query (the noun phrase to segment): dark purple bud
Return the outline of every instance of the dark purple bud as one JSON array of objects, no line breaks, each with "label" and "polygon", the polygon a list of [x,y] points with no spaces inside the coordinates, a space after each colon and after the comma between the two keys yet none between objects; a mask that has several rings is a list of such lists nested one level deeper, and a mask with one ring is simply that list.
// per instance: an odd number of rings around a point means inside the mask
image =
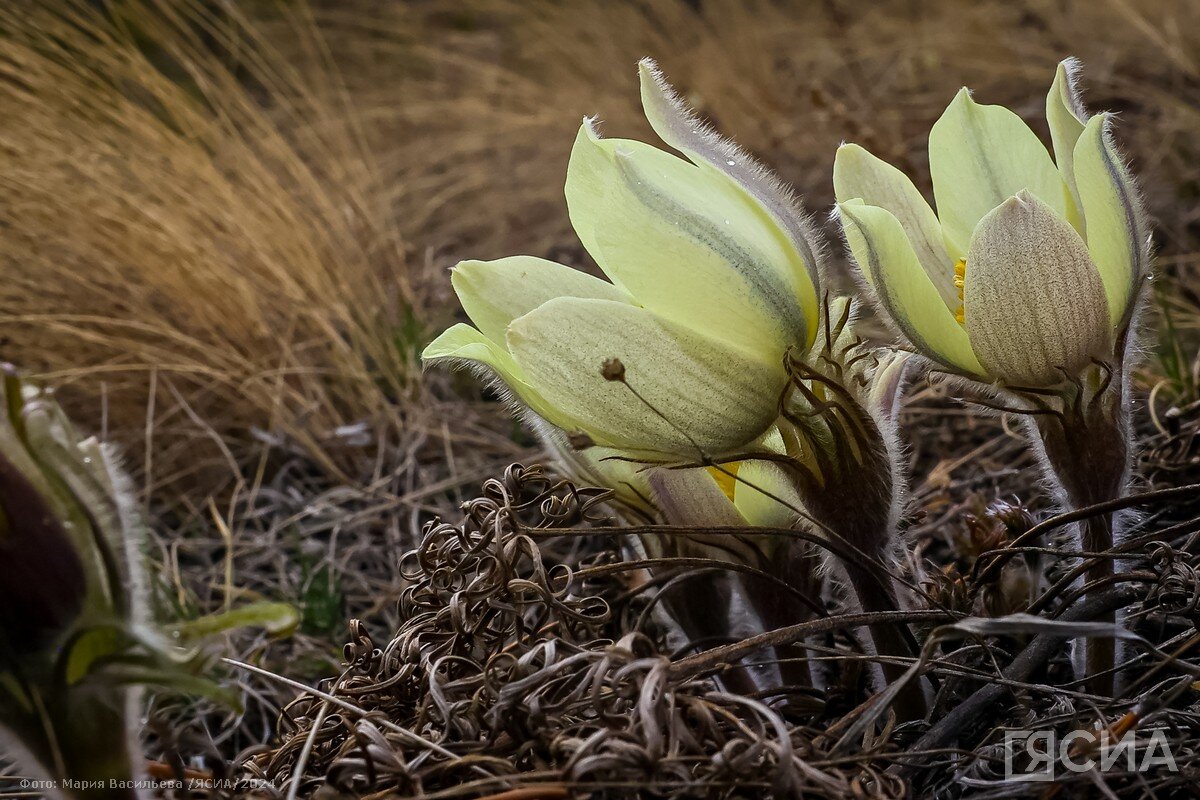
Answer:
[{"label": "dark purple bud", "polygon": [[29,479],[6,457],[0,452],[0,637],[14,653],[27,654],[46,646],[69,626],[80,612],[87,590],[84,568],[72,539],[46,500]]}]

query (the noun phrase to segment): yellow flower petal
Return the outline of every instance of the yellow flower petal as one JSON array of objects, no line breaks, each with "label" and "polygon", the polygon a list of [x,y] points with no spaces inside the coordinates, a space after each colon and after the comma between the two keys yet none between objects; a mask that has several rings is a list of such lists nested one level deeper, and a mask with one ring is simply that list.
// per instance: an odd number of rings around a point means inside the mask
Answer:
[{"label": "yellow flower petal", "polygon": [[570,416],[546,401],[542,394],[527,382],[523,371],[506,349],[469,325],[459,323],[445,331],[426,347],[422,354],[422,360],[427,364],[440,361],[449,363],[453,366],[469,368],[489,379],[499,378],[505,386],[533,411],[547,421],[561,428],[570,429],[578,427],[576,421]]},{"label": "yellow flower petal", "polygon": [[949,308],[953,311],[958,307],[958,295],[954,284],[953,263],[962,253],[951,256],[946,248],[940,223],[928,203],[909,178],[899,170],[855,144],[845,144],[838,149],[835,159],[833,177],[836,198],[840,203],[859,198],[867,205],[879,207],[889,211],[900,223],[922,266],[931,279]]},{"label": "yellow flower petal", "polygon": [[713,466],[707,468],[708,472],[721,490],[732,501],[737,480],[737,471],[741,462],[726,462],[719,467]]},{"label": "yellow flower petal", "polygon": [[1147,271],[1148,228],[1138,192],[1111,140],[1108,115],[1100,114],[1089,121],[1075,148],[1074,155],[1075,174],[1087,227],[1087,248],[1102,280],[1107,298],[1110,322],[1115,328],[1123,325],[1135,296]]},{"label": "yellow flower petal", "polygon": [[730,180],[746,193],[786,240],[788,245],[800,258],[791,263],[796,272],[795,284],[809,328],[809,337],[815,336],[819,314],[819,299],[821,282],[819,257],[812,244],[817,239],[808,216],[800,206],[792,190],[732,141],[722,137],[687,108],[652,59],[643,59],[639,64],[640,89],[644,112],[653,129],[664,142],[682,152],[696,165],[714,170]]},{"label": "yellow flower petal", "polygon": [[922,266],[899,221],[887,210],[855,201],[838,204],[847,241],[860,270],[895,324],[918,350],[937,361],[970,374],[982,374],[982,370],[972,350],[965,331],[958,323]]},{"label": "yellow flower petal", "polygon": [[600,138],[593,118],[585,118],[577,134],[569,159],[565,189],[569,218],[573,228],[587,252],[615,284],[620,285],[621,281],[609,274],[596,237],[597,227],[604,222],[608,203],[608,185],[611,173],[611,159],[608,153],[596,144]]},{"label": "yellow flower petal", "polygon": [[491,261],[462,261],[452,270],[451,281],[465,311],[480,332],[493,341],[503,345],[507,324],[554,297],[567,296],[628,301],[628,294],[614,285],[586,273],[548,260],[527,256],[514,256]]},{"label": "yellow flower petal", "polygon": [[929,144],[930,169],[938,215],[951,254],[965,252],[978,222],[990,211],[1021,190],[1026,189],[1067,220],[1069,191],[1045,147],[1019,116],[1003,106],[975,104],[967,90],[962,89],[930,131]]},{"label": "yellow flower petal", "polygon": [[1102,357],[1112,348],[1104,286],[1079,233],[1054,211],[1030,193],[1023,192],[1000,205],[980,222],[968,254],[965,281],[965,325],[974,351],[991,376],[1011,385],[1048,386],[1063,381],[1062,369],[1074,375],[1094,357]]},{"label": "yellow flower petal", "polygon": [[671,320],[701,331],[719,331],[722,338],[761,355],[780,358],[788,346],[805,346],[812,323],[806,317],[796,277],[796,254],[744,193],[725,178],[648,145],[636,141],[599,139],[585,124],[576,141],[568,171],[566,191],[572,224],[609,279],[629,292],[638,303]]},{"label": "yellow flower petal", "polygon": [[[532,386],[554,406],[575,419],[599,445],[697,459],[703,453],[714,458],[740,448],[760,436],[775,419],[779,397],[786,379],[780,363],[755,359],[739,349],[634,306],[606,300],[558,298],[511,323],[508,330],[507,345]],[[605,360],[620,358],[629,385],[605,379],[600,372]]]},{"label": "yellow flower petal", "polygon": [[740,464],[734,491],[734,505],[748,524],[759,527],[782,528],[792,528],[803,510],[803,504],[791,478],[783,467],[776,463],[759,459],[748,459]]},{"label": "yellow flower petal", "polygon": [[508,352],[470,325],[458,323],[445,331],[426,347],[422,353],[422,361],[431,362],[449,359],[464,359],[480,363],[494,370],[505,377],[514,377],[520,372]]},{"label": "yellow flower petal", "polygon": [[1073,152],[1087,119],[1075,85],[1080,63],[1074,59],[1066,59],[1058,65],[1053,83],[1046,100],[1046,114],[1051,134],[1056,165],[1067,183],[1072,199],[1068,220],[1084,235],[1085,230],[1080,212],[1081,204],[1074,177]]}]

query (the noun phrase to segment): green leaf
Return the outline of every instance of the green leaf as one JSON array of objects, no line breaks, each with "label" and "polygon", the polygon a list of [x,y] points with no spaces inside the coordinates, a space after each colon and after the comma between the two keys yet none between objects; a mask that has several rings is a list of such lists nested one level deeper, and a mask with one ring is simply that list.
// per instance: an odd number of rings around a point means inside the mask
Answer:
[{"label": "green leaf", "polygon": [[304,632],[313,635],[329,636],[342,629],[346,622],[343,610],[344,599],[327,563],[317,569],[305,583],[302,598],[303,613],[301,628]]},{"label": "green leaf", "polygon": [[203,698],[227,707],[237,712],[242,710],[240,696],[235,690],[221,685],[212,679],[180,669],[147,664],[122,663],[111,665],[105,672],[105,680],[116,685],[153,687],[169,690],[192,697]]},{"label": "green leaf", "polygon": [[69,643],[63,668],[63,679],[66,685],[73,685],[87,676],[98,662],[111,658],[128,649],[132,642],[129,634],[117,625],[104,625],[89,628],[79,632]]},{"label": "green leaf", "polygon": [[259,601],[225,612],[207,615],[195,620],[184,622],[168,628],[168,633],[178,642],[191,642],[236,629],[257,627],[274,636],[288,636],[295,630],[300,621],[300,613],[292,606],[285,603]]}]

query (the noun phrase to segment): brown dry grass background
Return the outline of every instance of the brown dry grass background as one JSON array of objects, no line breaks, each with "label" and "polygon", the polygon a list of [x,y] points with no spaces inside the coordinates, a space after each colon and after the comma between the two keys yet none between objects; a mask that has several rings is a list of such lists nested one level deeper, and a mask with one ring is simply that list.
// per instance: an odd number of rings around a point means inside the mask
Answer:
[{"label": "brown dry grass background", "polygon": [[[421,372],[416,356],[424,342],[458,315],[445,269],[460,258],[529,253],[586,265],[566,220],[562,186],[568,151],[581,116],[597,113],[614,135],[650,136],[638,110],[634,64],[653,55],[694,106],[795,185],[818,215],[831,205],[831,161],[839,141],[856,140],[916,176],[925,176],[925,132],[960,85],[971,85],[983,101],[1010,104],[1038,126],[1054,64],[1067,54],[1082,58],[1089,105],[1122,113],[1119,132],[1157,221],[1159,264],[1179,341],[1197,326],[1197,296],[1188,292],[1200,258],[1200,1],[1096,0],[809,2],[705,0],[383,2],[245,3],[155,0],[20,2],[0,9],[0,327],[4,358],[58,386],[80,423],[122,442],[154,508],[170,510],[175,526],[246,528],[233,509],[221,513],[207,498],[242,498],[271,483],[295,505],[342,485],[386,500],[372,506],[396,541],[408,540],[419,514],[453,503],[458,489],[536,450],[469,380]],[[1170,378],[1164,399],[1195,386],[1185,373],[1191,351],[1171,369],[1152,368],[1148,381]]]},{"label": "brown dry grass background", "polygon": [[573,131],[584,114],[599,114],[614,134],[649,136],[638,114],[633,64],[654,55],[695,106],[796,185],[815,212],[829,207],[832,154],[840,140],[855,140],[917,175],[924,175],[924,134],[958,85],[970,84],[985,101],[1009,103],[1036,120],[1053,63],[1068,53],[1084,59],[1088,102],[1122,112],[1121,135],[1158,219],[1162,263],[1188,267],[1196,258],[1200,191],[1200,2],[1105,0],[1002,2],[734,2],[727,0],[616,2],[369,2],[289,4],[135,0],[113,4],[109,23],[86,2],[10,3],[0,20],[0,217],[3,221],[0,323],[5,358],[64,387],[84,423],[105,428],[153,471],[150,485],[201,496],[221,486],[253,427],[287,439],[337,476],[362,479],[378,473],[379,448],[349,448],[337,428],[365,421],[392,453],[430,447],[429,436],[460,445],[467,462],[480,456],[483,434],[458,436],[477,424],[474,411],[452,412],[443,378],[421,379],[414,357],[423,339],[456,315],[444,269],[462,256],[490,258],[521,251],[583,262],[566,222],[560,188]]}]

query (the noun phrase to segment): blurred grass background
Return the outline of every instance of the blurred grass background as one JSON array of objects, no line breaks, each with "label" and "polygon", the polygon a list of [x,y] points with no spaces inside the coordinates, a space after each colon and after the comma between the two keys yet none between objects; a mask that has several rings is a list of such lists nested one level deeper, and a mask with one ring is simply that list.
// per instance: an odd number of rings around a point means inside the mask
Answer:
[{"label": "blurred grass background", "polygon": [[[419,436],[443,437],[428,393],[447,399],[443,378],[423,379],[415,357],[425,339],[457,314],[444,270],[460,258],[529,253],[584,263],[567,223],[561,190],[568,149],[581,116],[599,113],[610,132],[649,137],[638,110],[633,64],[651,54],[700,111],[792,182],[819,214],[831,205],[830,167],[839,141],[857,141],[916,176],[925,176],[924,134],[959,85],[970,85],[983,101],[1009,104],[1039,125],[1043,96],[1055,62],[1067,54],[1083,58],[1088,103],[1121,113],[1120,134],[1158,223],[1160,261],[1170,268],[1194,264],[1200,210],[1200,3],[1128,0],[999,2],[734,2],[723,0],[620,2],[318,2],[313,5],[133,0],[102,4],[57,0],[7,5],[0,20],[0,161],[3,283],[0,316],[6,358],[65,389],[84,424],[105,429],[145,462],[149,486],[202,498],[221,487],[248,440],[286,442],[338,479],[363,480],[377,473],[378,442],[403,451]],[[484,455],[469,441],[462,458]]]},{"label": "blurred grass background", "polygon": [[832,157],[840,141],[857,141],[927,184],[925,134],[960,85],[971,85],[980,101],[1011,105],[1044,136],[1043,102],[1056,62],[1069,54],[1082,58],[1088,106],[1121,112],[1118,135],[1144,188],[1157,228],[1160,316],[1143,384],[1163,407],[1195,400],[1200,260],[1200,3],[1196,0],[931,0],[771,0],[540,0],[228,2],[213,0],[17,0],[0,7],[0,332],[4,359],[57,387],[79,425],[122,443],[160,530],[160,603],[184,616],[243,595],[283,597],[304,606],[308,654],[329,661],[348,613],[389,617],[398,588],[394,556],[413,543],[421,520],[462,500],[462,492],[515,459],[536,459],[537,447],[470,379],[421,371],[417,355],[427,339],[460,316],[445,270],[458,260],[528,253],[588,267],[567,222],[562,192],[567,155],[581,116],[599,114],[608,133],[649,139],[638,105],[635,63],[652,55],[698,111],[793,183],[818,216],[832,205]]}]

